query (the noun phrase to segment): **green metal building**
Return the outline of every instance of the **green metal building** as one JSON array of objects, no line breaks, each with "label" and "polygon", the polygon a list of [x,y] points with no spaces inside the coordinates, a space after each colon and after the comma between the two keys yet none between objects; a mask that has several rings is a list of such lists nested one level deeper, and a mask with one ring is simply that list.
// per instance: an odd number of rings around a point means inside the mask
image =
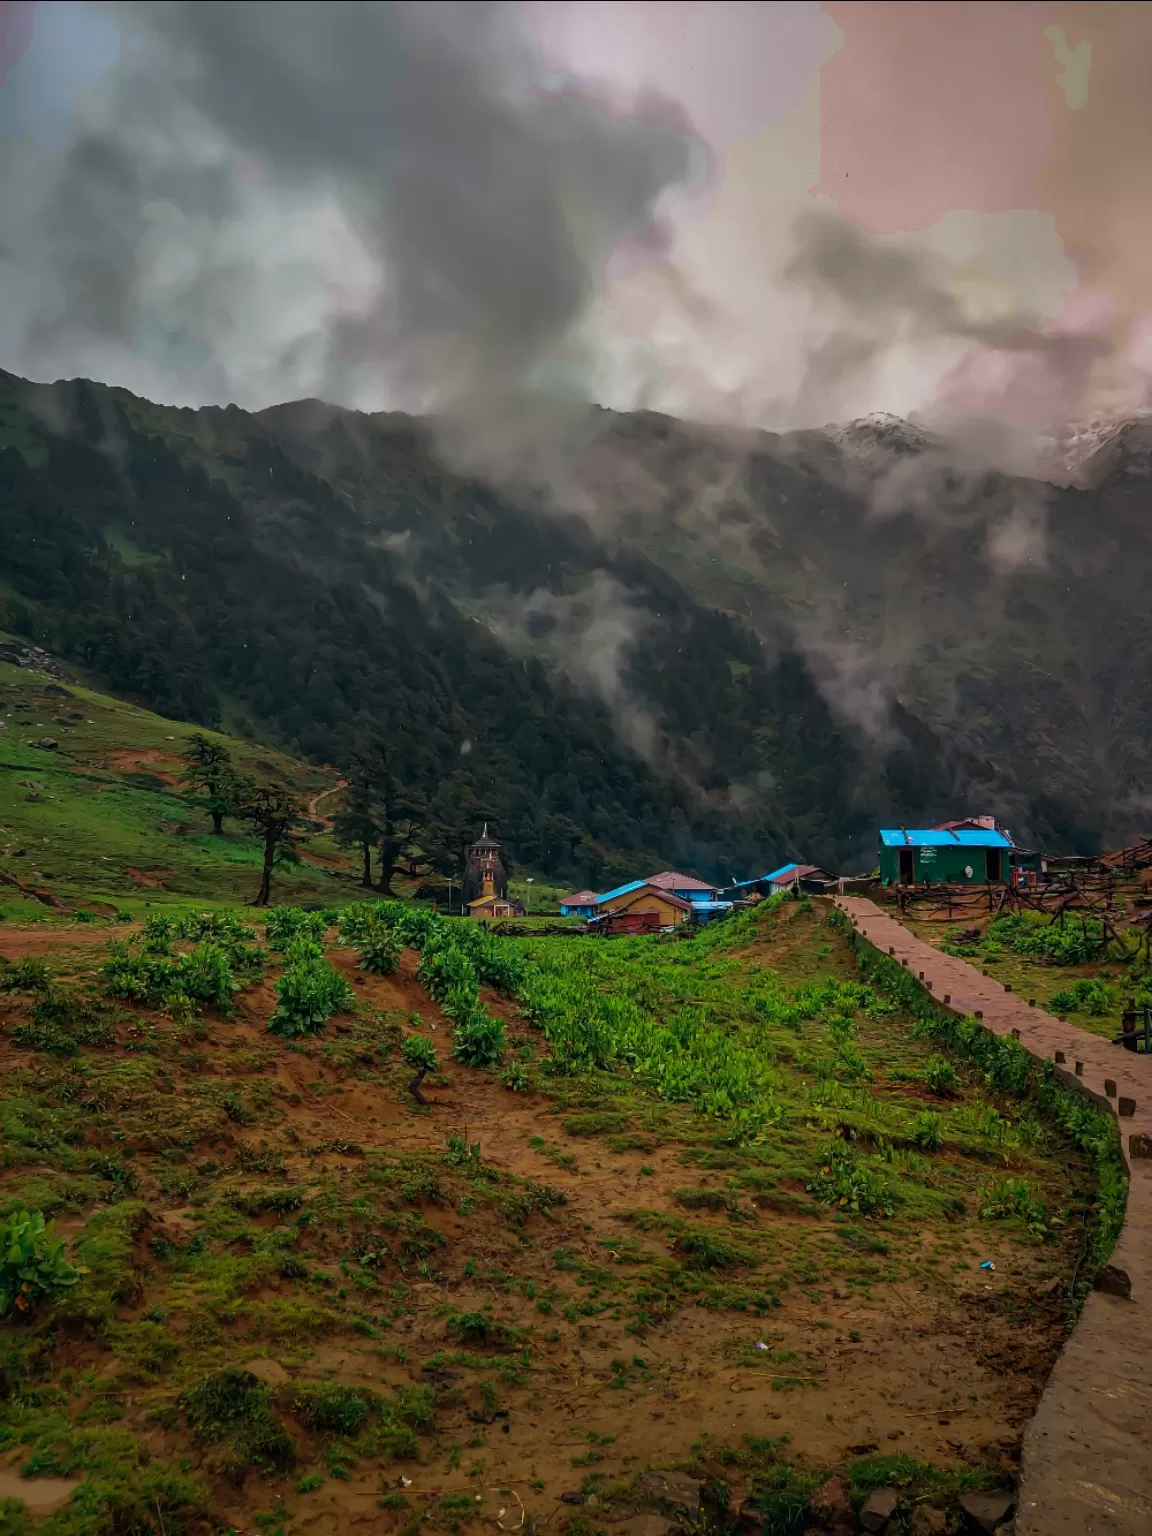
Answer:
[{"label": "green metal building", "polygon": [[1008,884],[1011,879],[1011,855],[1015,846],[1008,834],[993,828],[935,829],[922,830],[886,829],[880,832],[879,864],[881,881],[885,886],[930,883],[973,884]]}]

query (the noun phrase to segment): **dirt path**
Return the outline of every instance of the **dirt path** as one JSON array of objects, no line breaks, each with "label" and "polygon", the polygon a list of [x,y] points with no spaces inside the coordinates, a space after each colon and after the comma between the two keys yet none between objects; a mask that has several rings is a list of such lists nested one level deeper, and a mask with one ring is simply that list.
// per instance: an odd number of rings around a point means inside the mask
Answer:
[{"label": "dirt path", "polygon": [[1056,1365],[1026,1435],[1016,1536],[1145,1536],[1152,1527],[1152,1458],[1147,1449],[1147,1425],[1152,1406],[1152,1059],[1127,1052],[1046,1013],[984,976],[966,962],[931,948],[865,898],[839,897],[837,903],[867,942],[909,968],[935,997],[959,1013],[977,1016],[995,1035],[1014,1035],[1034,1057],[1053,1062],[1057,1075],[1118,1115],[1121,1145],[1130,1176],[1126,1221],[1111,1262],[1130,1282],[1131,1297],[1094,1291]]},{"label": "dirt path", "polygon": [[341,779],[337,784],[328,789],[319,792],[310,798],[308,802],[308,813],[310,818],[322,822],[327,828],[331,829],[334,819],[326,816],[316,810],[319,802],[337,793],[347,787],[347,780]]},{"label": "dirt path", "polygon": [[[47,925],[33,929],[0,926],[0,957],[16,962],[24,957],[50,954],[66,957],[71,948],[87,948],[100,944],[106,944],[110,936],[106,926],[93,924],[82,926]],[[121,938],[127,930],[115,930]]]}]

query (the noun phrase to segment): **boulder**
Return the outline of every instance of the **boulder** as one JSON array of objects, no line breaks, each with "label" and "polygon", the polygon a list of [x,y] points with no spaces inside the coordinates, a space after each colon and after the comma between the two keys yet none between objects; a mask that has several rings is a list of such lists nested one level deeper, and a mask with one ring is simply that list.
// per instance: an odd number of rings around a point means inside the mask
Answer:
[{"label": "boulder", "polygon": [[897,1490],[889,1488],[873,1491],[866,1499],[860,1511],[859,1517],[860,1523],[866,1531],[874,1533],[883,1533],[887,1528],[896,1510],[900,1496]]},{"label": "boulder", "polygon": [[1131,1279],[1127,1271],[1113,1264],[1105,1264],[1096,1273],[1093,1284],[1095,1290],[1127,1299],[1131,1299],[1132,1290]]},{"label": "boulder", "polygon": [[827,1480],[809,1501],[808,1514],[810,1521],[820,1530],[830,1532],[837,1536],[848,1536],[855,1528],[855,1516],[846,1485],[840,1477],[834,1476]]},{"label": "boulder", "polygon": [[680,1517],[689,1524],[695,1524],[700,1514],[702,1487],[700,1480],[678,1473],[665,1473],[650,1471],[640,1477],[635,1486],[635,1492],[641,1497],[658,1504],[665,1510]]},{"label": "boulder", "polygon": [[1010,1493],[999,1492],[995,1493],[972,1493],[961,1496],[958,1502],[970,1529],[988,1536],[994,1536],[997,1531],[1011,1516],[1015,1506],[1015,1496]]}]

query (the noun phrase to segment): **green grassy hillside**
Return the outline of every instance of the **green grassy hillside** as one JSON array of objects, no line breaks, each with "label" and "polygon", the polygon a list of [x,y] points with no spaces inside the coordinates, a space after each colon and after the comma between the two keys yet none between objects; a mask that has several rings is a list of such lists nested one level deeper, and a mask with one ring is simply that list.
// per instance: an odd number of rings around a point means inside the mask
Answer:
[{"label": "green grassy hillside", "polygon": [[[235,823],[226,823],[225,837],[212,836],[210,819],[187,800],[179,784],[188,739],[197,727],[172,721],[83,685],[0,662],[0,900],[0,916],[11,921],[62,916],[78,909],[102,915],[134,911],[155,901],[194,900],[198,905],[249,902],[257,889],[260,851],[256,841]],[[308,840],[300,865],[279,871],[274,896],[299,902],[330,902],[353,889],[341,854],[317,823],[318,834]],[[309,801],[337,784],[336,776],[259,745],[205,732],[228,747],[242,773],[286,783]]]}]

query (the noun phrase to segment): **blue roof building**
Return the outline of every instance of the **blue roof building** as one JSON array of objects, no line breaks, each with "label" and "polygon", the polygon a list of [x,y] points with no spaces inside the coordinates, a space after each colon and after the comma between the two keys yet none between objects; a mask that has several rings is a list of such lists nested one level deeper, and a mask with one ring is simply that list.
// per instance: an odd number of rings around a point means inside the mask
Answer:
[{"label": "blue roof building", "polygon": [[940,827],[924,829],[882,829],[879,834],[880,877],[884,884],[942,883],[947,884],[1008,884],[1010,879],[1011,856],[1015,846],[1009,834],[994,827]]}]

